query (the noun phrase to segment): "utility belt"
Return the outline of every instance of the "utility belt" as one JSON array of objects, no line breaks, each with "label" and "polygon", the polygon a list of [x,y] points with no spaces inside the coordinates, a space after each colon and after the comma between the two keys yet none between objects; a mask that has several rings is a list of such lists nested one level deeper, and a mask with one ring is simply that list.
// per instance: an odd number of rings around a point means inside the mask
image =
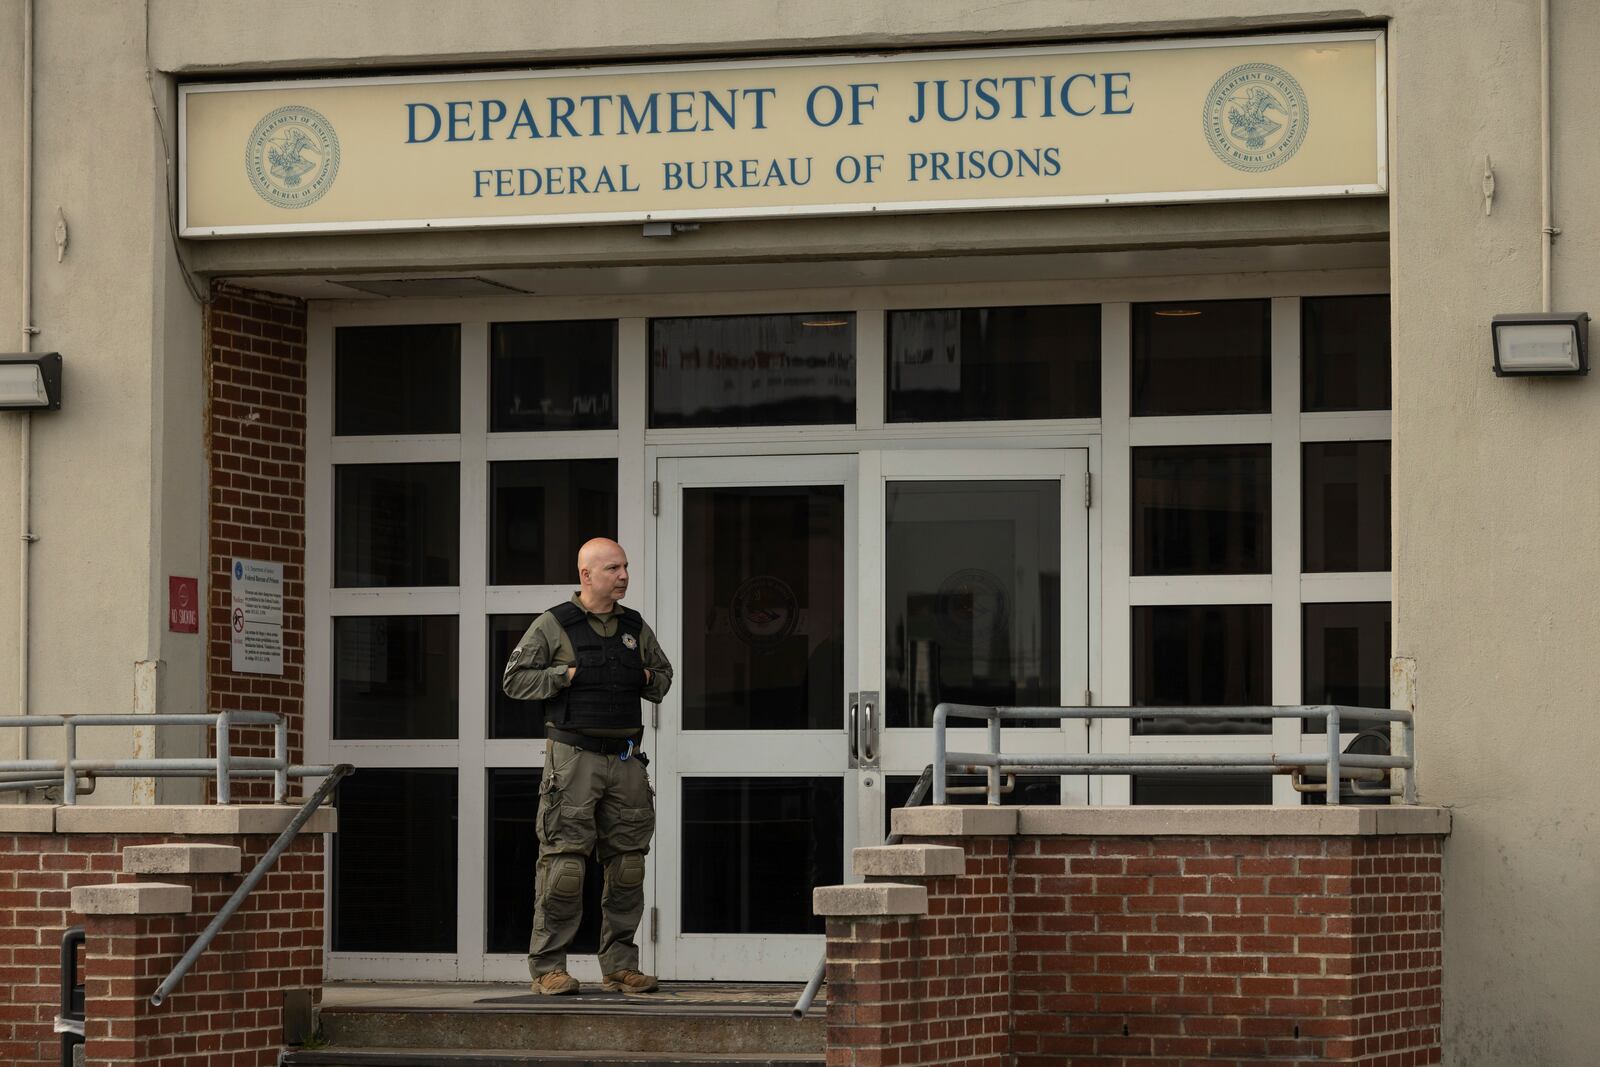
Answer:
[{"label": "utility belt", "polygon": [[547,736],[550,740],[586,751],[607,755],[621,755],[640,759],[641,763],[648,764],[648,760],[639,746],[642,739],[642,728],[635,736],[618,738],[596,737],[547,726]]}]

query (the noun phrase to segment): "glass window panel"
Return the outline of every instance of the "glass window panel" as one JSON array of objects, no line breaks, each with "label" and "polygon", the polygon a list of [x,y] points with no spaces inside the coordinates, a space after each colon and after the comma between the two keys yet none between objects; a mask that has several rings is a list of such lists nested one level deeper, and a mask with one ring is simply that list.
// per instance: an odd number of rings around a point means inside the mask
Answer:
[{"label": "glass window panel", "polygon": [[843,783],[840,777],[687,778],[683,779],[683,824],[682,891],[684,933],[718,933],[821,934],[825,922],[812,914],[812,889],[843,882]]},{"label": "glass window panel", "polygon": [[[886,722],[889,727],[930,727],[934,708],[940,701],[989,706],[1059,705],[1060,690],[1060,484],[1056,481],[975,481],[893,481],[887,485],[885,547],[886,616],[885,620]],[[1055,722],[1037,722],[1037,728],[1059,728]]]},{"label": "glass window panel", "polygon": [[[1061,778],[1057,776],[1038,776],[1024,775],[1016,777],[1015,785],[1011,792],[1002,792],[1001,805],[1059,806],[1061,802]],[[885,835],[891,831],[891,811],[906,805],[917,781],[917,776],[885,776]],[[983,788],[987,781],[984,775],[952,775],[947,778],[947,788]],[[947,802],[951,804],[983,805],[988,802],[984,793],[947,793]],[[933,802],[931,789],[921,802],[921,806],[930,806]]]},{"label": "glass window panel", "polygon": [[1100,414],[1100,307],[1096,305],[897,310],[888,313],[888,418],[889,422],[1093,418]]},{"label": "glass window panel", "polygon": [[458,433],[460,424],[460,327],[456,324],[346,327],[335,330],[335,434],[342,436]]},{"label": "glass window panel", "polygon": [[1390,300],[1389,295],[1305,298],[1302,302],[1302,410],[1308,412],[1359,410],[1388,410],[1391,405],[1391,369]]},{"label": "glass window panel", "polygon": [[1266,300],[1235,300],[1135,304],[1132,309],[1132,416],[1169,416],[1266,412],[1270,410],[1270,302]]},{"label": "glass window panel", "polygon": [[492,323],[490,327],[490,432],[609,429],[616,428],[617,328],[614,320]]},{"label": "glass window panel", "polygon": [[333,891],[331,943],[336,952],[454,953],[456,949],[457,885],[457,773],[455,769],[408,770],[367,768],[340,783],[336,796],[340,831],[333,836]]},{"label": "glass window panel", "polygon": [[[1391,633],[1391,615],[1389,602],[1304,604],[1303,608],[1303,702],[1308,705],[1335,704],[1348,706],[1384,708],[1389,707],[1389,672]],[[1344,731],[1356,731],[1370,724],[1342,724]],[[1321,723],[1309,723],[1307,728],[1322,732]]]},{"label": "glass window panel", "polygon": [[491,615],[488,620],[489,632],[489,661],[487,667],[489,718],[489,738],[543,738],[545,733],[544,701],[521,700],[507,696],[501,688],[504,670],[511,652],[536,618],[537,614]]},{"label": "glass window panel", "polygon": [[[1136,606],[1132,610],[1132,703],[1136,706],[1264,706],[1270,704],[1270,606],[1262,605],[1161,606]],[[1174,718],[1133,720],[1135,734],[1270,734],[1270,720],[1244,719],[1194,723]]]},{"label": "glass window panel", "polygon": [[1203,775],[1141,774],[1133,777],[1132,804],[1139,805],[1184,806],[1229,805],[1270,805],[1272,801],[1271,776],[1262,774],[1207,774]]},{"label": "glass window panel", "polygon": [[1204,575],[1270,572],[1271,448],[1267,445],[1217,445],[1132,448],[1133,570],[1134,575]]},{"label": "glass window panel", "polygon": [[550,585],[576,582],[576,558],[581,544],[594,537],[617,537],[617,461],[613,459],[496,462],[490,464],[490,528],[489,585]]},{"label": "glass window panel", "polygon": [[683,666],[676,678],[682,687],[683,728],[756,730],[841,729],[843,724],[844,548],[844,495],[842,485],[703,488],[684,490]]},{"label": "glass window panel", "polygon": [[458,707],[458,619],[453,616],[364,616],[333,619],[334,657],[333,737],[342,740],[394,739],[448,739],[457,737]]},{"label": "glass window panel", "polygon": [[335,587],[455,586],[458,581],[459,547],[459,469],[455,463],[402,463],[394,464],[342,465],[335,468]]},{"label": "glass window panel", "polygon": [[854,313],[830,311],[798,314],[653,319],[650,324],[652,357],[650,425],[656,428],[839,424],[855,423],[856,330]]},{"label": "glass window panel", "polygon": [[[536,867],[540,849],[535,828],[541,772],[537,769],[492,769],[488,771],[487,795],[486,950],[491,953],[528,953],[531,936]],[[573,954],[595,954],[599,949],[603,869],[592,854],[585,858],[586,871],[583,892],[583,918],[569,950]]]},{"label": "glass window panel", "polygon": [[1303,568],[1305,572],[1382,572],[1391,570],[1391,444],[1387,441],[1362,441],[1354,442],[1310,442],[1303,444],[1302,515]]}]

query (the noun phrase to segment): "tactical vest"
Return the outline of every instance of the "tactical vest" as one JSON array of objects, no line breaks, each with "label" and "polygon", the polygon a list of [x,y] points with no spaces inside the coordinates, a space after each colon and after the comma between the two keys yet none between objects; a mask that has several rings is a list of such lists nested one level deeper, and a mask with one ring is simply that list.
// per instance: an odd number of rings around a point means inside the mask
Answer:
[{"label": "tactical vest", "polygon": [[550,609],[550,613],[563,628],[574,650],[576,671],[568,687],[546,702],[547,718],[556,725],[580,731],[587,729],[626,729],[642,727],[641,695],[645,682],[640,643],[643,621],[638,612],[621,607],[615,635],[602,638],[591,626],[583,609],[569,600]]}]

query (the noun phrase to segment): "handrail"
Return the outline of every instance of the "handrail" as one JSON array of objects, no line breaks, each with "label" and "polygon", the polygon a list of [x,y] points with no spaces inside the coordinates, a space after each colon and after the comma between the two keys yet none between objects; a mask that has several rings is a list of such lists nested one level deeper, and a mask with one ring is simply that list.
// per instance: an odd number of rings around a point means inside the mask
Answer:
[{"label": "handrail", "polygon": [[[998,806],[1000,773],[1123,774],[1146,768],[1189,774],[1264,771],[1300,775],[1309,768],[1326,766],[1327,781],[1323,786],[1297,785],[1303,791],[1325,791],[1328,805],[1338,805],[1341,780],[1381,781],[1389,770],[1404,770],[1402,788],[1354,789],[1361,797],[1400,796],[1405,804],[1416,804],[1414,717],[1409,711],[1334,705],[1221,707],[987,707],[942,702],[934,709],[933,803],[946,803],[948,771],[987,774],[987,804]],[[1002,720],[1089,720],[1106,719],[1173,718],[1201,721],[1272,718],[1322,718],[1328,723],[1326,753],[1109,753],[1004,755],[1000,750]],[[1341,719],[1400,723],[1400,753],[1387,756],[1341,752],[1340,731]],[[987,727],[988,753],[949,752],[946,744],[949,717],[984,719]]]},{"label": "handrail", "polygon": [[[0,790],[39,788],[48,773],[51,785],[60,780],[62,805],[74,805],[79,794],[78,777],[82,773],[92,784],[94,777],[215,777],[217,785],[217,804],[230,804],[232,777],[273,777],[275,803],[287,803],[289,778],[320,777],[333,773],[334,766],[290,764],[288,760],[287,721],[278,713],[259,711],[224,711],[217,713],[95,714],[0,716],[0,727],[28,729],[62,727],[64,731],[63,759],[0,760]],[[205,725],[216,729],[216,757],[182,758],[167,757],[118,760],[80,759],[77,755],[77,730],[81,727]],[[232,755],[232,726],[272,726],[274,733],[274,757],[245,757]]]},{"label": "handrail", "polygon": [[150,997],[151,1006],[160,1006],[210,944],[214,938],[289,846],[315,811],[327,798],[343,778],[353,772],[353,765],[341,764],[334,767],[247,876],[188,950]]},{"label": "handrail", "polygon": [[60,1035],[60,1067],[73,1067],[73,1049],[84,1044],[86,1021],[84,1006],[84,987],[78,972],[76,949],[86,940],[85,926],[73,926],[63,932],[61,947],[60,999],[59,1012],[53,1024],[54,1032]]},{"label": "handrail", "polygon": [[[803,1019],[810,1007],[823,981],[826,968],[826,953],[818,961],[812,975],[796,1003],[791,1010],[791,1017],[796,1020]],[[935,773],[935,765],[930,764],[923,770],[903,807],[917,807],[928,793]],[[885,845],[898,844],[902,836],[899,832],[891,832],[885,839]]]}]

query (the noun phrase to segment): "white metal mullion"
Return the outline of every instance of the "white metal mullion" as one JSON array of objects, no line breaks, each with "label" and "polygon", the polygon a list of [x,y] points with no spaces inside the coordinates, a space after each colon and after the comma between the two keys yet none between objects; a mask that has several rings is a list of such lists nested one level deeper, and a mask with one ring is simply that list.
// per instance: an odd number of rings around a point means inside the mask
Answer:
[{"label": "white metal mullion", "polygon": [[329,454],[333,465],[455,462],[460,455],[461,437],[458,433],[409,437],[348,437],[331,439]]},{"label": "white metal mullion", "polygon": [[1274,432],[1274,415],[1250,415],[1142,417],[1131,421],[1129,439],[1132,446],[1185,446],[1263,443],[1271,440]]},{"label": "white metal mullion", "polygon": [[1300,575],[1301,603],[1325,603],[1392,602],[1392,572],[1354,572],[1350,573],[1313,573]]},{"label": "white metal mullion", "polygon": [[1351,412],[1309,413],[1300,415],[1300,440],[1304,442],[1389,440],[1392,435],[1392,420],[1390,411],[1360,411]]},{"label": "white metal mullion", "polygon": [[488,324],[479,319],[461,324],[459,573],[457,598],[458,634],[458,876],[457,954],[460,979],[482,978],[485,938],[487,847],[487,788],[483,742],[487,734],[487,626],[484,595],[487,580],[488,474],[486,447],[488,408]]},{"label": "white metal mullion", "polygon": [[[1301,541],[1301,395],[1300,338],[1301,300],[1294,297],[1279,297],[1271,301],[1271,625],[1271,703],[1282,706],[1302,703]],[[1278,751],[1299,751],[1301,723],[1298,719],[1274,719],[1272,725],[1273,746]],[[1301,799],[1288,776],[1272,775],[1273,804],[1298,805]]]},{"label": "white metal mullion", "polygon": [[[1095,695],[1097,705],[1125,706],[1131,702],[1130,525],[1131,491],[1130,417],[1131,405],[1131,305],[1124,302],[1101,305],[1101,396],[1102,474],[1096,500],[1101,526],[1102,550],[1101,643],[1103,692]],[[1128,753],[1131,729],[1127,719],[1099,719],[1092,726],[1089,741],[1093,752]],[[1091,777],[1090,803],[1125,805],[1131,803],[1131,779],[1125,775]]]},{"label": "white metal mullion", "polygon": [[1128,580],[1128,598],[1131,605],[1188,605],[1203,606],[1233,604],[1238,605],[1270,603],[1274,594],[1275,580],[1272,575],[1240,575],[1138,576]]},{"label": "white metal mullion", "polygon": [[573,459],[613,456],[619,451],[619,432],[614,430],[582,430],[578,431],[555,431],[534,433],[494,434],[487,439],[487,458],[490,462],[528,460]]},{"label": "white metal mullion", "polygon": [[[307,316],[306,412],[304,530],[304,667],[302,701],[306,760],[313,764],[331,764],[331,624],[328,605],[332,576],[332,467],[329,459],[333,412],[333,326],[313,309]],[[324,918],[324,955],[332,962],[334,866],[335,842],[323,850]]]},{"label": "white metal mullion", "polygon": [[856,430],[880,430],[885,425],[887,377],[887,313],[881,302],[856,305]]},{"label": "white metal mullion", "polygon": [[[617,538],[631,553],[630,605],[650,621],[659,635],[660,621],[656,612],[656,582],[650,579],[661,563],[651,555],[652,540],[645,535],[655,522],[650,502],[655,474],[645,460],[645,433],[648,419],[649,357],[648,319],[633,316],[617,321],[616,430],[613,452],[617,459]],[[654,861],[647,864],[644,897],[652,906],[645,917],[638,935],[642,966],[647,973],[657,973],[661,932],[648,926],[662,913],[657,902],[661,849],[656,848]],[[659,735],[646,716],[643,744],[647,751],[655,751]],[[548,603],[555,604],[563,597],[555,597]]]}]

